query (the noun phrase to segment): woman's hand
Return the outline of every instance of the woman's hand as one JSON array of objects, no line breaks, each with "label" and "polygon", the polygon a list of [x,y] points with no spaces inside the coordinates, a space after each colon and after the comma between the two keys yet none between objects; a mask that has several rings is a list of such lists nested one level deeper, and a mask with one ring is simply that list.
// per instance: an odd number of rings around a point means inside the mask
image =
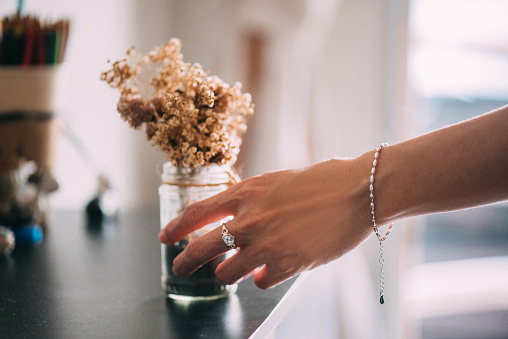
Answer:
[{"label": "woman's hand", "polygon": [[[208,224],[230,216],[235,218],[226,223],[226,227],[235,238],[235,243],[239,249],[237,253],[217,267],[216,276],[223,284],[232,284],[254,272],[254,280],[257,286],[264,289],[274,286],[301,272],[320,266],[340,257],[355,247],[373,233],[370,218],[369,181],[371,160],[362,157],[352,160],[330,160],[299,171],[286,170],[268,173],[242,181],[215,196],[189,206],[160,232],[159,238],[162,243],[171,244],[180,240],[187,234]],[[174,259],[173,273],[178,276],[187,277],[208,261],[228,250],[221,238],[221,226],[214,230],[191,241],[182,253]]]}]

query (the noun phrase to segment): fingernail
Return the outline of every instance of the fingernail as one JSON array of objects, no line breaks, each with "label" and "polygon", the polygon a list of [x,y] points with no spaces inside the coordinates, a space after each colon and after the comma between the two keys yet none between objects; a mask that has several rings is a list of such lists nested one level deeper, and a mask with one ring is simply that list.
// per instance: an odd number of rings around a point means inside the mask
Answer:
[{"label": "fingernail", "polygon": [[159,241],[164,244],[167,244],[168,242],[168,238],[165,232],[163,231],[162,230],[159,234]]}]

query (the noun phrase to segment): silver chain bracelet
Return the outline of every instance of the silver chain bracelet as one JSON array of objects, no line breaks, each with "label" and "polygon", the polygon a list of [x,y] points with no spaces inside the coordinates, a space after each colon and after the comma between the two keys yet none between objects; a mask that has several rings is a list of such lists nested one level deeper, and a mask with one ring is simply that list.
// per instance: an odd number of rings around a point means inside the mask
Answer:
[{"label": "silver chain bracelet", "polygon": [[387,146],[389,145],[383,142],[376,150],[374,157],[373,165],[371,170],[370,183],[370,200],[371,212],[373,227],[375,233],[379,241],[380,247],[379,253],[380,255],[379,263],[380,263],[379,279],[380,287],[380,303],[384,305],[384,252],[383,243],[389,235],[391,230],[393,226],[393,223],[390,223],[386,232],[384,236],[381,236],[378,229],[375,217],[374,192],[374,176],[376,168],[378,161],[379,155],[383,147]]}]

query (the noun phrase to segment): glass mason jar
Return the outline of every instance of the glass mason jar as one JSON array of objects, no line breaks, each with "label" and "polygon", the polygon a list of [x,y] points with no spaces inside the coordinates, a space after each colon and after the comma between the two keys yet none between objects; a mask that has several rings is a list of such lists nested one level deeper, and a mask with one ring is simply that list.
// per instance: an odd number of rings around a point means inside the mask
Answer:
[{"label": "glass mason jar", "polygon": [[[162,183],[159,188],[160,204],[160,221],[162,229],[188,205],[210,197],[228,188],[234,181],[228,165],[212,165],[195,168],[174,167],[169,161],[163,164],[162,177]],[[175,277],[172,273],[173,260],[186,246],[192,239],[200,236],[220,226],[226,219],[205,226],[189,234],[182,240],[171,245],[161,245],[162,269],[161,284],[168,297],[181,300],[213,299],[227,296],[231,293],[235,293],[238,285],[222,285],[215,276],[215,269],[222,262],[235,253],[233,251],[229,251],[205,264],[189,277],[185,278]]]}]

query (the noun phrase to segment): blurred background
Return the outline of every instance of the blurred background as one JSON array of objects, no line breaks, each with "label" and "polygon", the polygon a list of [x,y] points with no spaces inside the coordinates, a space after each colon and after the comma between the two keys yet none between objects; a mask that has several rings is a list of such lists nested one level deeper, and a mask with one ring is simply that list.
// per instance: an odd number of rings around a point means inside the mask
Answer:
[{"label": "blurred background", "polygon": [[[132,45],[143,54],[174,37],[182,39],[184,61],[197,62],[231,84],[239,80],[253,96],[256,112],[249,122],[238,165],[243,177],[278,169],[305,166],[331,157],[355,156],[372,149],[382,142],[394,143],[508,104],[508,1],[502,0],[270,0],[169,0],[47,1],[25,0],[23,12],[50,19],[65,17],[72,23],[64,62],[65,100],[57,113],[61,121],[55,156],[54,174],[60,187],[50,198],[51,209],[82,210],[97,191],[97,176],[102,174],[110,178],[120,200],[120,210],[158,210],[159,167],[165,156],[150,145],[141,131],[131,130],[115,110],[119,94],[100,80],[100,73],[110,68],[106,60],[119,60]],[[308,279],[309,297],[302,296],[296,309],[279,327],[275,337],[288,337],[293,333],[304,334],[301,324],[310,323],[311,336],[353,338],[508,338],[508,205],[504,203],[470,210],[405,220],[394,231],[386,246],[386,294],[390,300],[380,308],[378,304],[378,243],[372,238],[339,261],[319,270]],[[5,16],[16,12],[17,1],[0,2],[0,13]],[[301,316],[314,308],[318,310],[313,317]]]}]

